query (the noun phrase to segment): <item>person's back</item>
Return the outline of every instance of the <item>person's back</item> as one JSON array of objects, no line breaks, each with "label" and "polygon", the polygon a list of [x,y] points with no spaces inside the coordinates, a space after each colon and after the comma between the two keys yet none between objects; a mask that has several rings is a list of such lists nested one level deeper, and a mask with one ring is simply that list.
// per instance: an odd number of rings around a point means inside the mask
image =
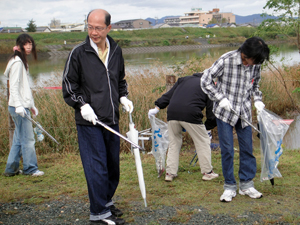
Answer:
[{"label": "person's back", "polygon": [[201,74],[197,73],[192,76],[183,77],[178,79],[178,85],[175,90],[170,100],[167,112],[167,116],[168,120],[178,120],[187,122],[192,123],[201,123],[202,119],[203,119],[203,115],[201,111],[208,105],[208,107],[212,107],[212,104],[208,97],[202,90],[200,87],[200,82]]},{"label": "person's back", "polygon": [[[149,110],[148,115],[149,117],[156,114],[159,110],[168,107],[167,113],[169,142],[169,148],[167,158],[166,176],[164,181],[171,181],[177,176],[179,161],[179,154],[182,143],[182,130],[185,129],[189,134],[193,140],[198,155],[201,172],[203,175],[202,180],[211,180],[219,176],[213,172],[211,162],[210,138],[208,134],[207,130],[213,129],[216,125],[215,117],[212,111],[213,104],[206,94],[202,90],[200,86],[200,79],[202,75],[201,73],[197,73],[190,76],[180,78],[171,89],[155,102],[156,107]],[[204,125],[202,120],[203,118],[202,110],[206,107],[206,115],[207,119]]]}]

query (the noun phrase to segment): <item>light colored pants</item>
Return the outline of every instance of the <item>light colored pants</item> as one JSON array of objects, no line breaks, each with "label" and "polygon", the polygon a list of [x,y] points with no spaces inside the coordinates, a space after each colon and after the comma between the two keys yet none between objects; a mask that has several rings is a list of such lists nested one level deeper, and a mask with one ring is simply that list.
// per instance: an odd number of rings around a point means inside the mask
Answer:
[{"label": "light colored pants", "polygon": [[211,156],[210,139],[207,133],[205,126],[202,124],[194,124],[181,121],[172,120],[168,122],[169,146],[167,157],[166,173],[177,175],[179,163],[179,154],[181,149],[182,143],[182,127],[188,132],[192,139],[194,143],[198,157],[199,162],[201,171],[201,173],[209,173],[213,168],[211,164]]},{"label": "light colored pants", "polygon": [[[13,137],[13,141],[8,158],[6,166],[5,173],[11,175],[16,174],[19,170],[20,159],[22,155],[23,161],[23,174],[31,174],[37,171],[38,168],[35,147],[35,141],[33,129],[32,124],[26,117],[22,117],[15,112],[15,107],[8,106],[8,110],[15,124],[15,128]],[[26,107],[26,112],[30,117],[30,111]]]}]

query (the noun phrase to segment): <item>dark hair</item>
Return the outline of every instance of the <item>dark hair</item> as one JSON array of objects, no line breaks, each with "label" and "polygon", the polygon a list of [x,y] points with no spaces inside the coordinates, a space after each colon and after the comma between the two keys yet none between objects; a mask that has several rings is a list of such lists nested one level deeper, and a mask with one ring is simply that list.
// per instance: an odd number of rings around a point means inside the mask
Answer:
[{"label": "dark hair", "polygon": [[265,61],[263,60],[269,60],[270,48],[269,50],[268,46],[261,38],[257,37],[252,37],[248,39],[247,39],[238,50],[239,51],[242,53],[244,53],[247,58],[250,58],[254,60],[254,64],[261,64]]},{"label": "dark hair", "polygon": [[[105,12],[105,22],[106,26],[109,26],[111,22],[111,15],[107,12]],[[87,17],[87,21],[88,23],[88,19],[90,15],[94,10],[92,10],[88,13]]]},{"label": "dark hair", "polygon": [[32,43],[32,53],[34,57],[35,61],[37,58],[36,47],[35,43],[33,39],[30,35],[26,34],[20,34],[16,40],[16,44],[20,49],[20,51],[16,50],[15,49],[14,54],[9,58],[14,58],[15,56],[19,56],[21,59],[27,71],[28,67],[27,60],[27,56],[24,47],[24,45],[28,43]]}]

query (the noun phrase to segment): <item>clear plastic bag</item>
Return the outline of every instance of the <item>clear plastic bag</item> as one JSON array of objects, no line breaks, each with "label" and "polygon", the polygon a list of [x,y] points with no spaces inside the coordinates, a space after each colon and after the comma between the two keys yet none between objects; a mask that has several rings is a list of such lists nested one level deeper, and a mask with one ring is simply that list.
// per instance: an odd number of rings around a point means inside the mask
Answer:
[{"label": "clear plastic bag", "polygon": [[277,167],[279,163],[279,157],[283,154],[282,144],[283,138],[287,131],[289,127],[282,118],[275,114],[265,109],[258,115],[259,127],[261,132],[260,136],[261,152],[261,173],[260,180],[261,182],[265,180],[270,180],[275,177],[282,177],[282,176]]},{"label": "clear plastic bag", "polygon": [[158,177],[160,177],[165,170],[165,164],[166,154],[168,147],[169,143],[168,132],[168,127],[167,123],[163,122],[164,121],[158,119],[154,116],[150,116],[150,120],[152,131],[152,153],[155,158],[156,164],[156,168],[158,173]]}]

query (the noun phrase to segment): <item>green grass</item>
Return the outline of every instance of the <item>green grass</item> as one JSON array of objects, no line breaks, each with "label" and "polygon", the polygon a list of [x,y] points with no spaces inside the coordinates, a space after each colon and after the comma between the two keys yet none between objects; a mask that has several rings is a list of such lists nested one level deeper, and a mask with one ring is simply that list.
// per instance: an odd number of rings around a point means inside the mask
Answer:
[{"label": "green grass", "polygon": [[[257,174],[254,180],[257,189],[263,193],[264,197],[258,200],[239,195],[229,204],[220,203],[219,198],[223,191],[223,184],[224,180],[222,176],[209,182],[202,181],[198,165],[194,167],[189,165],[194,153],[194,149],[192,141],[188,134],[184,134],[182,152],[180,156],[179,177],[170,183],[165,183],[162,177],[158,179],[153,156],[147,154],[141,155],[147,192],[147,202],[151,209],[159,209],[163,206],[194,206],[206,209],[212,214],[226,214],[238,218],[242,224],[246,219],[237,217],[249,211],[249,205],[251,212],[263,214],[265,218],[265,223],[300,223],[299,212],[300,186],[299,182],[300,170],[300,150],[291,151],[285,150],[280,158],[279,169],[283,177],[275,179],[275,185],[273,189],[269,181],[260,182],[260,151],[255,148],[255,154],[257,158]],[[83,171],[79,154],[73,109],[65,104],[60,90],[46,90],[41,88],[35,90],[34,95],[36,107],[40,110],[37,119],[47,131],[60,142],[59,147],[46,136],[44,141],[35,143],[38,157],[39,169],[45,172],[45,176],[35,178],[30,176],[0,177],[0,202],[6,202],[19,201],[25,203],[37,204],[61,198],[61,196],[69,196],[70,198],[87,200],[87,190]],[[165,79],[166,74],[159,62],[153,62],[153,70],[149,68],[141,69],[137,72],[127,73],[126,78],[129,85],[130,98],[134,104],[133,119],[137,130],[142,130],[150,127],[147,111],[154,106],[154,101],[164,93]],[[134,160],[134,156],[130,154],[130,145],[121,140],[121,175],[120,184],[116,194],[120,208],[125,211],[125,221],[133,221],[135,213],[129,210],[131,205],[137,203],[142,207],[143,203],[139,189]],[[291,108],[291,103],[286,100],[285,91],[275,79],[272,73],[263,72],[263,79],[261,85],[266,108],[276,109],[278,114],[287,116],[286,107]],[[0,122],[3,126],[0,130],[0,172],[4,171],[9,149],[7,122],[8,115],[6,95],[0,94]],[[206,58],[193,58],[186,62],[180,62],[174,68],[174,73],[177,77],[190,75],[195,71],[201,71],[211,65],[214,59]],[[180,207],[171,221],[179,223],[186,221],[195,213],[182,207]],[[120,132],[124,135],[128,130],[129,119],[127,113],[123,113],[120,108]],[[212,152],[212,164],[216,173],[222,174],[220,152]],[[283,71],[286,80],[295,80],[298,76],[299,66],[295,66]],[[61,73],[57,72],[57,79],[53,78],[47,86],[56,86],[61,85]],[[166,108],[156,115],[166,122]],[[238,168],[238,151],[235,155],[235,175],[237,178]],[[289,82],[288,91],[292,90],[299,83]],[[151,151],[151,142],[147,142],[145,147],[147,151]],[[299,95],[294,95],[294,99],[299,106]],[[278,220],[268,216],[281,214]],[[217,137],[216,129],[213,136]],[[256,117],[253,112],[254,122]],[[258,139],[254,137],[254,143]],[[154,220],[152,224],[158,224]],[[275,95],[277,99],[274,103]]]},{"label": "green grass", "polygon": [[[175,27],[170,28],[150,29],[138,30],[134,30],[112,31],[109,33],[122,48],[144,46],[157,46],[180,45],[200,44],[193,39],[204,38],[209,34],[211,38],[207,41],[212,44],[227,43],[242,43],[247,38],[252,37],[257,30],[258,29],[254,28],[239,27],[235,28],[220,28],[206,29],[190,27],[183,28]],[[68,44],[76,44],[82,42],[87,37],[87,32],[61,32],[59,33],[54,32],[50,33],[29,33],[34,39],[37,45],[38,52],[44,52],[49,50],[44,46],[49,45],[63,45],[65,40]],[[12,48],[15,44],[15,41],[19,34],[17,33],[0,33],[0,54],[6,53],[10,54]],[[189,40],[184,38],[189,35]]]},{"label": "green grass", "polygon": [[[231,203],[220,203],[219,198],[223,191],[223,184],[224,180],[221,169],[221,157],[219,151],[212,151],[212,163],[215,172],[221,176],[211,181],[202,181],[199,165],[193,166],[188,165],[195,152],[191,151],[182,151],[180,155],[180,163],[178,177],[171,182],[165,182],[163,177],[158,178],[155,166],[155,160],[153,156],[148,154],[141,154],[146,190],[148,208],[153,210],[159,209],[163,206],[181,206],[177,209],[176,216],[170,218],[170,222],[185,223],[195,212],[183,206],[193,206],[207,210],[214,215],[230,215],[236,218],[249,212],[249,205],[252,213],[263,214],[266,223],[273,223],[286,222],[295,224],[300,223],[299,212],[300,186],[299,180],[300,172],[300,150],[289,151],[285,150],[279,161],[279,169],[283,177],[275,179],[275,184],[273,188],[269,181],[260,182],[260,149],[254,151],[258,164],[257,174],[254,180],[256,188],[264,194],[263,199],[252,199],[246,196],[237,195]],[[75,200],[87,200],[87,189],[79,153],[63,154],[52,153],[38,156],[39,169],[46,173],[41,177],[34,177],[22,175],[11,177],[2,177],[0,181],[0,202],[18,202],[38,204],[58,199],[65,195]],[[118,206],[125,212],[124,219],[132,222],[134,214],[130,211],[132,204],[144,207],[139,187],[134,158],[130,153],[122,153],[120,157],[121,175],[119,186],[115,195],[118,200]],[[239,153],[235,151],[235,176],[237,179]],[[4,171],[6,161],[6,157],[0,157],[0,171]],[[279,219],[269,218],[269,215],[280,215]],[[241,223],[246,219],[240,218]]]}]

